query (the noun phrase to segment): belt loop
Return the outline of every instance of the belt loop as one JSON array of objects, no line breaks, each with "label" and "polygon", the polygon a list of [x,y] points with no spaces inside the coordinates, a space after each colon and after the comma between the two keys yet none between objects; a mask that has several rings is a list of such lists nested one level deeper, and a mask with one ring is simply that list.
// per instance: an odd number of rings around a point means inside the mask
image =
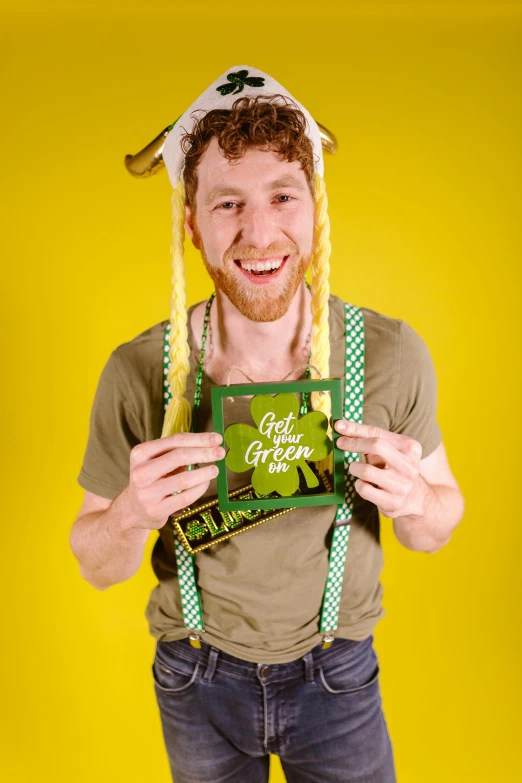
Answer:
[{"label": "belt loop", "polygon": [[314,663],[313,656],[311,651],[308,651],[303,657],[304,666],[305,670],[305,681],[309,683],[314,683],[314,675],[313,671],[314,667]]},{"label": "belt loop", "polygon": [[203,677],[204,680],[211,681],[213,677],[216,667],[217,661],[219,654],[219,650],[211,646],[208,658],[206,671]]}]

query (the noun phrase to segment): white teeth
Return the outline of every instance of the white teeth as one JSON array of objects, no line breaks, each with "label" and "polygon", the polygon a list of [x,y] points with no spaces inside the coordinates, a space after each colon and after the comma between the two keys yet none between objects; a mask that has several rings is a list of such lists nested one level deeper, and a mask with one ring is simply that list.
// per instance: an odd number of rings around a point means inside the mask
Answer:
[{"label": "white teeth", "polygon": [[244,270],[249,271],[267,271],[272,269],[275,270],[279,268],[282,265],[283,261],[282,259],[275,259],[262,262],[261,261],[255,262],[246,262],[240,261],[241,266]]}]

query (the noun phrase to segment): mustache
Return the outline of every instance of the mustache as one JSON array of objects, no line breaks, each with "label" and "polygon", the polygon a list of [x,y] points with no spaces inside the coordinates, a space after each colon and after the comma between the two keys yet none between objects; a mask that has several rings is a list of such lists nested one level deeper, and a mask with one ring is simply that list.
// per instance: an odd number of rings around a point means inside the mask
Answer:
[{"label": "mustache", "polygon": [[225,262],[229,260],[234,261],[238,259],[255,261],[262,258],[291,255],[297,255],[299,251],[296,244],[287,242],[283,243],[274,243],[263,249],[256,247],[234,244],[225,252],[224,257]]}]

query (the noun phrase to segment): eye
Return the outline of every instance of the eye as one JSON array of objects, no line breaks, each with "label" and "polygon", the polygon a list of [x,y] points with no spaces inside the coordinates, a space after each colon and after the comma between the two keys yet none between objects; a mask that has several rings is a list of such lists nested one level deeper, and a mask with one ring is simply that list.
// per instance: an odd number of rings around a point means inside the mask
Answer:
[{"label": "eye", "polygon": [[286,194],[282,194],[278,196],[277,199],[288,199],[288,201],[278,202],[281,203],[288,203],[290,199],[291,200],[294,198]]},{"label": "eye", "polygon": [[234,206],[235,202],[225,202],[223,203],[218,205],[217,209],[227,208],[231,206]]}]

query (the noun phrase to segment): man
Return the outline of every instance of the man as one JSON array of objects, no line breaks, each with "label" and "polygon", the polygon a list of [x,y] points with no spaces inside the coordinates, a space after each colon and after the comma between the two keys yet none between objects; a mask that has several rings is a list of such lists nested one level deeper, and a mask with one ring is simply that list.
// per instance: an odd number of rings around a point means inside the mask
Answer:
[{"label": "man", "polygon": [[[337,630],[332,644],[318,631],[335,506],[301,507],[195,555],[205,632],[190,634],[182,604],[187,572],[167,519],[187,507],[216,497],[216,462],[226,455],[219,435],[213,432],[209,387],[232,382],[295,380],[304,377],[303,365],[314,365],[324,377],[345,377],[345,304],[328,290],[329,238],[321,155],[315,123],[301,105],[268,76],[242,65],[217,80],[171,128],[163,154],[173,186],[173,293],[170,316],[113,351],[102,373],[93,407],[88,445],[78,483],[87,491],[70,538],[83,577],[100,590],[130,578],[139,567],[150,530],[160,530],[151,559],[158,582],[145,612],[157,644],[152,672],[172,774],[176,783],[223,781],[267,782],[270,753],[279,755],[289,783],[315,781],[393,783],[395,776],[392,748],[382,709],[372,631],[383,613],[378,513],[393,519],[394,532],[404,547],[432,553],[448,542],[463,513],[463,500],[449,467],[436,418],[436,379],[429,352],[419,335],[404,322],[363,307],[365,346],[364,423],[337,420],[337,449],[365,454],[365,462],[350,462],[356,493]],[[186,310],[182,277],[183,222],[216,287],[215,302],[200,302]],[[167,372],[162,372],[165,329],[170,327]],[[236,403],[236,421],[248,421],[247,406]],[[302,276],[312,266],[312,286],[309,292]],[[227,81],[246,94],[230,97]],[[240,478],[229,473],[229,488],[241,486]],[[198,381],[198,356],[206,350]],[[203,116],[194,116],[193,107],[204,109]],[[315,396],[314,408],[325,403]]]}]

